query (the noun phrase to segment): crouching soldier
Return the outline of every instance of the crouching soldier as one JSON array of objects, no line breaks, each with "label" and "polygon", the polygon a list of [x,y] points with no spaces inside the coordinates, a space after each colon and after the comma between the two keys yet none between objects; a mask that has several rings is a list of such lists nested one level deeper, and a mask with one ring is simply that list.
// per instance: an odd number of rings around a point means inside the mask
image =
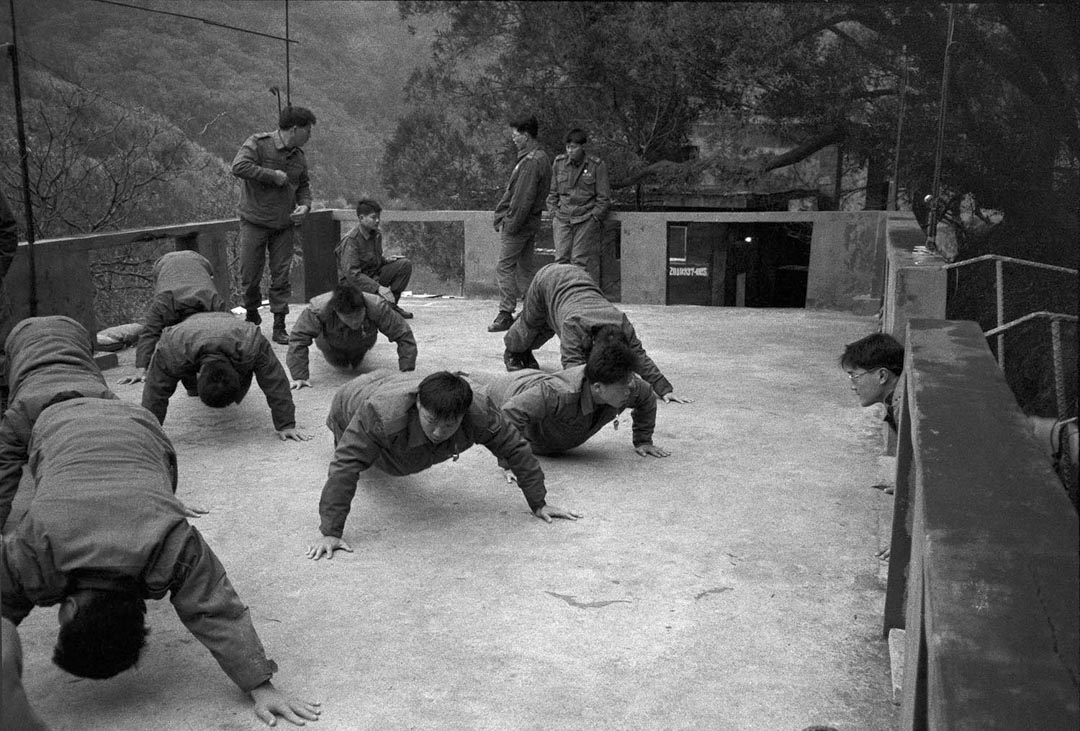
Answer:
[{"label": "crouching soldier", "polygon": [[486,384],[488,397],[501,406],[502,415],[522,433],[536,455],[560,454],[583,444],[607,424],[614,422],[618,430],[620,415],[628,406],[631,410],[633,449],[641,456],[668,457],[669,451],[652,443],[656,417],[656,397],[651,387],[633,372],[637,359],[620,328],[605,325],[596,336],[586,364],[551,373],[527,369],[492,377],[475,374],[469,377]]},{"label": "crouching soldier", "polygon": [[504,361],[508,371],[539,367],[532,352],[557,334],[560,342],[562,368],[586,363],[594,333],[602,325],[613,325],[621,329],[637,358],[635,370],[665,402],[687,403],[692,400],[675,396],[672,385],[646,353],[626,315],[609,302],[597,285],[583,269],[574,265],[553,263],[538,270],[526,294],[520,317],[514,321],[504,337],[505,348]]},{"label": "crouching soldier", "polygon": [[[353,551],[342,537],[360,473],[373,466],[390,476],[416,474],[440,462],[456,457],[475,444],[482,444],[510,466],[533,514],[548,523],[554,518],[577,519],[581,514],[547,504],[543,472],[520,433],[502,417],[497,406],[481,391],[475,392],[463,377],[443,370],[421,379],[411,375],[376,373],[363,375],[343,387],[335,397],[327,423],[335,437],[335,450],[319,504],[321,537],[307,549],[307,557],[317,559],[336,550]],[[339,412],[343,408],[353,409],[347,415]]]},{"label": "crouching soldier", "polygon": [[34,607],[59,605],[60,627],[52,661],[62,669],[80,677],[106,679],[134,666],[146,641],[145,599],[169,598],[181,622],[208,649],[227,675],[253,699],[256,716],[272,725],[277,714],[297,724],[318,718],[318,704],[287,696],[270,682],[277,665],[267,657],[246,607],[235,592],[220,561],[195,528],[186,521],[184,508],[175,495],[177,473],[175,450],[151,414],[136,405],[117,400],[75,398],[47,406],[40,415],[31,437],[29,466],[36,489],[28,510],[13,532],[5,536],[0,575],[2,616],[18,625]]},{"label": "crouching soldier", "polygon": [[177,324],[192,314],[204,312],[226,312],[227,306],[215,287],[212,266],[206,258],[194,251],[178,251],[166,253],[153,266],[154,295],[144,316],[143,325],[136,348],[136,374],[119,379],[120,385],[145,381],[146,371],[157,343],[164,328]]},{"label": "crouching soldier", "polygon": [[197,396],[209,407],[220,408],[243,401],[254,375],[265,395],[271,411],[274,427],[281,440],[307,441],[311,436],[296,430],[295,409],[288,379],[270,344],[255,324],[239,320],[228,313],[200,313],[164,330],[151,361],[142,396],[142,405],[164,423],[170,399],[178,382],[183,382],[189,396]]},{"label": "crouching soldier", "polygon": [[44,406],[60,393],[76,392],[82,396],[105,399],[118,399],[109,388],[94,358],[91,338],[87,330],[77,321],[63,315],[25,318],[14,327],[5,342],[4,348],[9,359],[10,391],[9,405],[0,424],[0,529],[6,521],[26,463],[32,430]]},{"label": "crouching soldier", "polygon": [[397,345],[399,369],[404,372],[414,370],[416,365],[417,345],[411,329],[399,313],[384,299],[376,295],[362,292],[350,285],[340,284],[333,291],[314,297],[299,317],[290,334],[286,363],[291,376],[293,389],[310,387],[308,350],[313,342],[333,367],[350,369],[358,367],[364,356],[374,345],[380,332]]}]

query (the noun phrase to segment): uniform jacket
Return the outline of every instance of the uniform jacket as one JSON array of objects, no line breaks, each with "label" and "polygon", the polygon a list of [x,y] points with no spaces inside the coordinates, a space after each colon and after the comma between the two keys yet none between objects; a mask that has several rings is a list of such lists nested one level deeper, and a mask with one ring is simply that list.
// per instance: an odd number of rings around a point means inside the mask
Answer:
[{"label": "uniform jacket", "polygon": [[9,357],[10,390],[8,408],[0,425],[0,528],[6,521],[26,463],[32,430],[45,404],[63,391],[75,391],[87,397],[117,399],[116,395],[109,389],[94,358],[90,335],[79,322],[63,316],[25,318],[14,327],[6,340],[4,348]]},{"label": "uniform jacket", "polygon": [[206,258],[193,251],[177,251],[164,254],[154,265],[153,272],[155,293],[144,317],[144,329],[140,334],[136,351],[136,366],[143,369],[148,366],[155,347],[163,329],[179,322],[189,315],[199,312],[226,311],[226,304],[218,292],[213,281],[212,266]]},{"label": "uniform jacket", "polygon": [[229,361],[241,376],[243,384],[236,402],[240,402],[248,390],[253,374],[263,392],[271,411],[275,429],[279,431],[295,427],[295,409],[291,394],[289,381],[269,342],[255,325],[235,318],[231,313],[197,313],[163,331],[146,376],[141,404],[153,413],[162,424],[167,414],[168,402],[175,390],[177,382],[185,378],[194,379],[203,363],[210,358],[220,358]]},{"label": "uniform jacket", "polygon": [[567,153],[557,155],[554,161],[546,206],[554,218],[576,224],[592,218],[602,222],[606,217],[610,206],[610,191],[607,168],[603,161],[593,155],[586,155],[580,165],[574,165]]},{"label": "uniform jacket", "polygon": [[[245,141],[235,156],[232,166],[232,174],[243,181],[238,209],[238,217],[250,223],[272,229],[280,229],[292,226],[290,215],[297,205],[311,205],[312,199],[305,155],[301,147],[284,147],[279,131],[254,134]],[[273,171],[284,170],[288,176],[288,182],[283,187],[276,184]]]},{"label": "uniform jacket", "polygon": [[480,386],[474,386],[472,403],[459,430],[441,444],[431,444],[421,429],[416,401],[420,377],[404,374],[391,374],[376,378],[368,374],[359,384],[342,386],[351,392],[333,401],[328,423],[345,421],[346,416],[333,410],[352,404],[355,409],[338,441],[320,501],[320,529],[323,535],[341,537],[360,474],[373,466],[392,476],[414,474],[460,454],[475,444],[481,444],[512,468],[531,510],[544,506],[546,491],[542,470],[520,433],[502,417],[498,407]]},{"label": "uniform jacket", "polygon": [[367,293],[377,294],[380,285],[378,279],[382,267],[389,261],[383,254],[382,235],[377,229],[372,231],[370,237],[365,237],[362,228],[358,225],[342,238],[335,250],[337,262],[339,283],[352,285]]},{"label": "uniform jacket", "polygon": [[548,324],[560,339],[561,361],[564,368],[586,363],[592,344],[592,329],[601,325],[612,324],[621,328],[638,360],[637,373],[652,386],[657,395],[662,397],[673,391],[673,387],[646,353],[627,317],[607,300],[599,288],[582,268],[574,265],[553,263],[542,267],[536,274],[530,289],[536,300],[527,295],[527,302],[542,301],[545,310]]},{"label": "uniform jacket", "polygon": [[301,313],[290,333],[286,363],[293,380],[307,380],[309,376],[308,349],[314,341],[322,348],[328,348],[346,354],[355,354],[357,359],[373,346],[380,332],[397,345],[400,371],[410,371],[415,369],[417,354],[417,345],[411,329],[402,317],[380,296],[366,293],[362,295],[367,313],[359,330],[351,328],[327,307],[333,293],[325,293],[310,300],[308,307]]},{"label": "uniform jacket", "polygon": [[252,624],[247,607],[240,601],[222,566],[199,532],[186,521],[181,503],[175,497],[176,460],[172,446],[150,413],[132,403],[83,398],[59,403],[44,412],[33,430],[29,462],[36,490],[27,512],[15,530],[4,538],[4,553],[0,571],[3,616],[17,624],[36,606],[52,606],[62,601],[73,588],[100,588],[134,582],[144,599],[162,599],[167,593],[182,623],[206,646],[229,677],[245,692],[269,679],[277,667],[267,656]]},{"label": "uniform jacket", "polygon": [[[553,454],[563,452],[583,444],[607,424],[617,419],[622,410],[594,401],[589,383],[584,374],[585,366],[577,366],[554,373],[526,370],[501,375],[488,385],[488,393],[495,402],[501,405],[502,413],[525,437],[536,454]],[[632,411],[632,440],[635,447],[652,443],[656,412],[656,398],[651,387],[635,374],[632,379],[631,394],[627,405]]]},{"label": "uniform jacket", "polygon": [[550,183],[551,167],[548,155],[533,142],[531,146],[519,152],[517,161],[503,195],[495,209],[494,220],[496,226],[502,226],[502,230],[509,235],[517,235],[530,219],[538,220],[543,210]]}]

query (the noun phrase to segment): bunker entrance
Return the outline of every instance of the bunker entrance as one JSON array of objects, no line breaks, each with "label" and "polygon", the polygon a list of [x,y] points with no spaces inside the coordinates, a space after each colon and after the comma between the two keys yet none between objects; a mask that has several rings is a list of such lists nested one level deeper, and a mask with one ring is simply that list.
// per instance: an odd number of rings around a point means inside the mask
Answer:
[{"label": "bunker entrance", "polygon": [[718,306],[804,308],[806,301],[812,224],[807,222],[763,223],[676,223],[667,225],[667,304],[689,304]]}]

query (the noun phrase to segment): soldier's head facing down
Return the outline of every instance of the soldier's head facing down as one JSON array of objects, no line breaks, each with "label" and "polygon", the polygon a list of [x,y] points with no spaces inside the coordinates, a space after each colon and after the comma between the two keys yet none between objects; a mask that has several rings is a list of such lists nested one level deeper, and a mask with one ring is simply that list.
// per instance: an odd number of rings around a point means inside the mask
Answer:
[{"label": "soldier's head facing down", "polygon": [[349,284],[343,284],[339,283],[333,291],[327,307],[337,315],[345,324],[354,329],[359,328],[366,315],[366,305],[361,292],[355,287]]},{"label": "soldier's head facing down", "polygon": [[602,325],[592,333],[592,345],[586,363],[584,372],[594,401],[622,409],[629,399],[634,371],[637,365],[637,358],[621,328],[614,325]]},{"label": "soldier's head facing down", "polygon": [[315,115],[307,108],[289,105],[282,109],[279,115],[279,132],[286,147],[301,147],[310,139],[312,126],[316,123]]},{"label": "soldier's head facing down", "polygon": [[532,115],[523,115],[510,119],[509,124],[511,137],[516,147],[520,150],[532,142],[537,138],[539,126],[536,117]]},{"label": "soldier's head facing down", "polygon": [[446,371],[440,371],[427,376],[419,383],[417,401],[421,427],[426,437],[433,443],[437,444],[446,440],[458,430],[472,403],[473,393],[469,383],[459,375]]},{"label": "soldier's head facing down", "polygon": [[58,612],[60,627],[54,651],[53,662],[67,672],[80,677],[95,679],[109,678],[134,666],[137,662],[149,631],[145,624],[146,602],[133,590],[108,590],[81,588],[68,594],[61,603]]},{"label": "soldier's head facing down", "polygon": [[222,408],[236,402],[242,386],[241,377],[232,364],[227,361],[217,358],[210,358],[200,366],[197,376],[197,389],[200,400],[206,405],[212,408]]}]

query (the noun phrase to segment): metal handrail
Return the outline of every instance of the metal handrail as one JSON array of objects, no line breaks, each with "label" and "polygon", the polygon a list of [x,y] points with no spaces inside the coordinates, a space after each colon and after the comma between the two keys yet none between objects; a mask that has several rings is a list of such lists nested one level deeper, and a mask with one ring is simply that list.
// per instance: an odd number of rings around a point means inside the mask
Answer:
[{"label": "metal handrail", "polygon": [[[997,326],[985,334],[989,335],[997,334],[997,359],[999,367],[1004,370],[1005,354],[1004,329],[1005,331],[1004,314],[1003,268],[1004,263],[1016,264],[1068,274],[1076,275],[1080,272],[1076,269],[995,254],[985,254],[958,262],[949,263],[942,266],[943,270],[955,269],[964,266],[984,261],[995,261],[995,269],[996,319]],[[1052,320],[1052,328],[1059,327],[1060,320]]]},{"label": "metal handrail", "polygon": [[1012,327],[1028,321],[1041,318],[1050,320],[1054,371],[1055,393],[1058,412],[1058,419],[1064,417],[1068,410],[1065,385],[1060,325],[1061,321],[1077,323],[1078,317],[1074,315],[1044,311],[1040,311],[1027,314],[1010,322],[992,329],[985,332],[985,336],[997,335],[1000,339],[1004,331]]}]

